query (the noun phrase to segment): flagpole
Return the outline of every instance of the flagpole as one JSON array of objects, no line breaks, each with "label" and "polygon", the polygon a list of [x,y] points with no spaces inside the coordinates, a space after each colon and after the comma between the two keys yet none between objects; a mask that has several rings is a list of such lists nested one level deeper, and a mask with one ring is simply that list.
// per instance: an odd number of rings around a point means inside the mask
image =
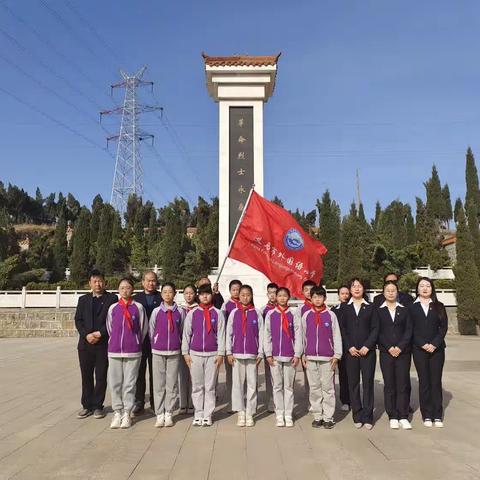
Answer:
[{"label": "flagpole", "polygon": [[228,248],[227,253],[223,261],[217,276],[216,283],[218,283],[222,273],[228,257],[231,251],[234,241],[236,238],[238,231],[251,199],[254,190],[255,184],[253,184],[250,191],[246,202],[242,212],[231,240]]}]

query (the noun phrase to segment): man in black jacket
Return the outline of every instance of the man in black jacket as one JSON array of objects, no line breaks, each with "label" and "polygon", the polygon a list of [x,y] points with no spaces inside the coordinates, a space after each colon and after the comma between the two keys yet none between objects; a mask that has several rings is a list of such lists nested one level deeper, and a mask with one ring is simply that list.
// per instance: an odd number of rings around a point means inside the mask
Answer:
[{"label": "man in black jacket", "polygon": [[[147,334],[143,343],[142,350],[142,357],[136,385],[135,404],[131,414],[135,417],[144,413],[146,388],[146,372],[148,363],[149,379],[150,408],[155,412],[154,405],[153,386],[152,363],[152,355],[150,339],[149,335]],[[145,309],[147,322],[153,310],[159,306],[162,301],[161,296],[157,289],[158,285],[158,277],[156,273],[150,270],[143,272],[142,280],[142,284],[144,291],[133,296],[133,299],[143,305]]]},{"label": "man in black jacket", "polygon": [[80,420],[93,414],[96,419],[105,417],[103,406],[107,384],[108,359],[107,353],[108,343],[108,334],[106,328],[106,317],[110,306],[118,300],[115,294],[108,293],[105,289],[105,281],[103,275],[97,270],[93,270],[89,276],[89,285],[92,292],[80,297],[77,306],[75,317],[75,324],[79,333],[78,352],[82,381],[82,394],[81,401],[83,408],[77,415]]},{"label": "man in black jacket", "polygon": [[[413,303],[413,299],[411,295],[405,292],[398,291],[398,297],[397,301],[406,308]],[[384,276],[384,283],[388,281],[394,281],[397,285],[400,277],[398,274],[391,272]],[[385,302],[385,298],[382,292],[374,297],[373,301],[374,305],[378,308]]]}]

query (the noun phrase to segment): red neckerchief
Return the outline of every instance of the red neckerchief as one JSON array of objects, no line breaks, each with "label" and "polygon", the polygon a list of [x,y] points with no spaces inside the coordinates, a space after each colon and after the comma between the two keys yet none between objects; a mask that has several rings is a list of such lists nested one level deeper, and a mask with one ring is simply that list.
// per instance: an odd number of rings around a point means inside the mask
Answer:
[{"label": "red neckerchief", "polygon": [[203,310],[204,317],[206,321],[207,328],[207,332],[210,333],[212,329],[210,308],[212,307],[212,304],[206,304],[208,305],[200,304],[199,303],[199,307]]},{"label": "red neckerchief", "polygon": [[273,303],[269,301],[267,304],[267,307],[270,306],[272,310],[273,309],[275,308],[277,304],[275,303]]},{"label": "red neckerchief", "polygon": [[131,315],[128,309],[129,306],[132,305],[133,301],[130,297],[127,302],[122,298],[121,297],[118,303],[119,303],[123,310],[123,318],[126,319],[129,328],[131,332],[133,328],[133,323]]},{"label": "red neckerchief", "polygon": [[320,322],[321,315],[320,314],[324,311],[326,310],[326,306],[324,303],[320,308],[314,307],[313,306],[313,310],[315,314],[315,322],[316,326],[318,326]]},{"label": "red neckerchief", "polygon": [[290,337],[290,331],[288,327],[288,320],[287,313],[286,313],[289,307],[288,308],[288,304],[284,310],[280,305],[276,304],[276,308],[281,312],[282,328],[289,337]]},{"label": "red neckerchief", "polygon": [[171,309],[167,309],[167,311],[168,327],[170,332],[173,332],[174,328],[173,321],[173,312]]},{"label": "red neckerchief", "polygon": [[240,300],[234,299],[232,296],[230,300],[235,303],[236,308],[242,308],[242,304],[241,304]]},{"label": "red neckerchief", "polygon": [[313,308],[313,304],[312,303],[309,299],[305,298],[304,303],[304,305],[309,306],[311,308]]},{"label": "red neckerchief", "polygon": [[251,304],[246,305],[240,304],[239,310],[240,309],[242,313],[242,332],[244,337],[246,336],[247,320],[247,311],[253,308],[253,304],[249,303]]}]

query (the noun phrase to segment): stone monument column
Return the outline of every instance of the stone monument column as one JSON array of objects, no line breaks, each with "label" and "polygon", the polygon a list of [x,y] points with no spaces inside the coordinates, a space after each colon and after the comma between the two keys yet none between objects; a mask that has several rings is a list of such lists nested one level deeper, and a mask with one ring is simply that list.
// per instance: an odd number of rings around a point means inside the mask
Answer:
[{"label": "stone monument column", "polygon": [[[223,261],[252,185],[255,184],[255,191],[263,196],[264,179],[263,174],[263,107],[274,91],[279,54],[275,56],[243,56],[215,57],[204,54],[207,89],[210,95],[219,105],[219,264]],[[257,297],[265,298],[264,290],[268,280],[263,274],[240,262],[228,259],[220,280],[221,292],[228,293],[228,284],[231,279],[237,278],[253,287]]]}]

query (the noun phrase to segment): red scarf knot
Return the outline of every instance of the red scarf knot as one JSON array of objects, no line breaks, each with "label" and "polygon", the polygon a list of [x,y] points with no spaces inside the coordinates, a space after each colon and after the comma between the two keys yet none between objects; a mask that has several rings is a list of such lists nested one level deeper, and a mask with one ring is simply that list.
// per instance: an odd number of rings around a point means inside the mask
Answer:
[{"label": "red scarf knot", "polygon": [[212,306],[212,304],[199,304],[200,307],[203,311],[204,316],[206,323],[207,328],[207,332],[210,333],[212,329],[211,317],[211,313],[210,310]]},{"label": "red scarf knot", "polygon": [[133,304],[133,300],[130,298],[126,301],[122,298],[121,297],[118,303],[122,307],[123,313],[123,317],[127,322],[127,324],[131,332],[133,329],[133,323],[130,311],[127,308]]},{"label": "red scarf knot", "polygon": [[320,322],[321,316],[320,314],[327,309],[325,304],[318,308],[317,307],[313,307],[313,308],[315,315],[315,322],[316,326],[318,326]]},{"label": "red scarf knot", "polygon": [[287,305],[284,309],[280,305],[276,305],[281,314],[282,328],[286,334],[290,337],[291,337],[288,321],[287,312],[289,308]]},{"label": "red scarf knot", "polygon": [[248,310],[252,309],[254,304],[250,304],[246,305],[240,304],[239,310],[240,309],[242,313],[242,332],[244,337],[246,336],[247,324],[247,316]]}]

